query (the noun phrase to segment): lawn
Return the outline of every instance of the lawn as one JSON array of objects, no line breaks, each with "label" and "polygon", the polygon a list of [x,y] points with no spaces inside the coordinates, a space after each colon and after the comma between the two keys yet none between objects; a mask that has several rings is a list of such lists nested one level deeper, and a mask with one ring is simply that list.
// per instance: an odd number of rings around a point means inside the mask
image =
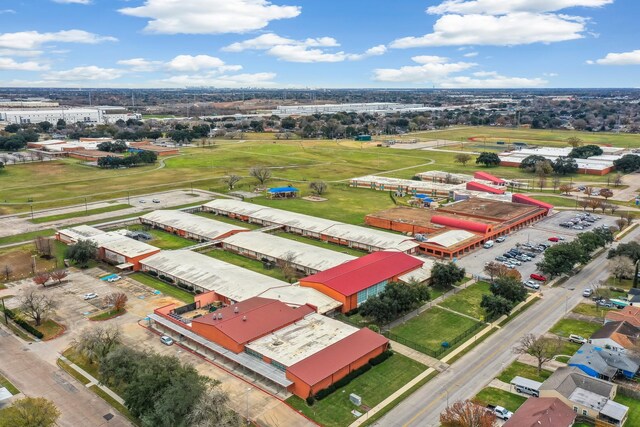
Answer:
[{"label": "lawn", "polygon": [[[357,408],[349,399],[349,394],[354,393],[361,397],[363,405],[373,407],[425,370],[426,366],[395,352],[393,356],[354,380],[346,386],[337,390],[329,396],[309,407],[303,399],[293,396],[286,400],[289,405],[325,427],[345,427],[355,420],[350,411]],[[361,408],[359,412],[365,412]]]},{"label": "lawn", "polygon": [[510,411],[514,412],[528,399],[522,396],[492,387],[486,387],[477,394],[473,399],[474,401],[484,406],[491,405],[504,407]]},{"label": "lawn", "polygon": [[273,234],[282,238],[293,240],[310,245],[332,250],[354,256],[359,257],[367,254],[367,252],[341,245],[330,243],[312,238],[308,238],[297,234],[288,233],[284,232],[277,232]]},{"label": "lawn", "polygon": [[601,324],[565,318],[556,323],[551,329],[550,332],[562,337],[568,338],[570,334],[574,334],[579,335],[585,338],[589,338],[592,334],[601,328]]},{"label": "lawn", "polygon": [[42,236],[52,236],[56,233],[54,229],[46,229],[25,233],[8,236],[2,237],[0,239],[0,245],[23,242],[28,242],[33,240],[37,237]]},{"label": "lawn", "polygon": [[590,316],[600,319],[604,318],[607,312],[616,309],[597,306],[594,304],[581,303],[572,310],[572,312],[583,315]]},{"label": "lawn", "polygon": [[93,321],[105,321],[119,316],[127,312],[124,308],[116,311],[106,311],[97,315],[90,317],[89,319]]},{"label": "lawn", "polygon": [[174,234],[158,229],[146,227],[142,225],[134,225],[126,227],[130,230],[142,230],[150,234],[153,238],[150,240],[144,242],[165,250],[173,250],[180,249],[197,244],[197,241],[190,240]]},{"label": "lawn", "polygon": [[199,216],[218,221],[253,230],[258,229],[263,227],[257,224],[251,223],[246,222],[232,218],[222,215],[216,215],[210,212],[196,212],[194,214]]},{"label": "lawn", "polygon": [[50,319],[42,321],[41,325],[37,326],[32,322],[30,322],[34,327],[44,335],[42,339],[44,341],[50,340],[55,338],[65,330],[65,327]]},{"label": "lawn", "polygon": [[175,286],[163,282],[158,279],[144,273],[139,272],[131,274],[127,277],[135,280],[142,284],[152,288],[158,290],[164,294],[172,297],[187,303],[191,303],[195,300],[192,294]]},{"label": "lawn", "polygon": [[518,376],[539,382],[543,382],[553,373],[543,369],[539,375],[537,371],[537,368],[530,365],[515,361],[504,370],[500,374],[497,378],[507,384],[511,382],[515,376]]},{"label": "lawn", "polygon": [[19,391],[8,379],[1,375],[0,376],[0,387],[4,387],[13,395],[15,395],[19,393]]},{"label": "lawn", "polygon": [[483,295],[490,294],[490,283],[480,281],[468,287],[445,299],[443,302],[439,303],[440,306],[448,308],[457,312],[465,314],[483,321],[485,315],[485,311],[480,305]]},{"label": "lawn", "polygon": [[416,343],[434,351],[441,349],[441,344],[446,341],[449,342],[471,328],[477,323],[470,319],[442,309],[437,307],[433,307],[420,314],[420,315],[411,319],[405,323],[394,328],[390,332],[402,338]]},{"label": "lawn", "polygon": [[245,257],[241,255],[219,249],[215,249],[210,251],[204,252],[204,254],[213,258],[265,275],[272,277],[279,280],[286,281],[285,277],[282,270],[276,267],[269,270],[264,268],[261,261]]},{"label": "lawn", "polygon": [[41,217],[37,217],[29,221],[37,224],[42,223],[62,220],[72,218],[81,217],[116,211],[131,208],[131,206],[127,204],[114,204],[114,205],[98,208],[67,213],[55,215]]},{"label": "lawn", "polygon": [[614,399],[614,401],[626,406],[629,407],[628,416],[627,420],[625,425],[630,426],[640,426],[640,401],[636,399],[629,397],[621,395],[623,394],[618,393]]}]

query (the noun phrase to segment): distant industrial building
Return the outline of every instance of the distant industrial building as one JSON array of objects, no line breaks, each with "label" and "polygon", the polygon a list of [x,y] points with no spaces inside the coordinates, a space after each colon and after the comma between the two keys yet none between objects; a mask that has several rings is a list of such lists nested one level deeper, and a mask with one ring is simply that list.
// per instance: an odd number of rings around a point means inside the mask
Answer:
[{"label": "distant industrial building", "polygon": [[121,107],[106,107],[65,108],[53,109],[0,109],[0,122],[5,122],[11,124],[34,124],[46,121],[55,125],[59,120],[63,120],[67,123],[112,124],[120,120],[126,121],[130,119],[140,120],[142,116],[138,113],[132,113]]},{"label": "distant industrial building", "polygon": [[299,115],[301,116],[317,114],[331,114],[343,112],[348,112],[377,114],[384,114],[400,112],[434,111],[443,109],[438,107],[426,107],[422,104],[379,103],[355,103],[351,104],[332,104],[310,105],[299,105],[279,106],[270,114],[281,116]]}]

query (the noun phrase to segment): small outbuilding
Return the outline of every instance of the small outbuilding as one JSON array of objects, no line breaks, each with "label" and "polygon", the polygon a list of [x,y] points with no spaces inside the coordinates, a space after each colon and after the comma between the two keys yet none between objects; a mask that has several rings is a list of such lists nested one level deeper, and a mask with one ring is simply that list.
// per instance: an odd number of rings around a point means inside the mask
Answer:
[{"label": "small outbuilding", "polygon": [[299,193],[299,189],[291,186],[286,186],[284,187],[277,187],[268,189],[267,192],[268,197],[272,199],[285,199],[296,198]]}]

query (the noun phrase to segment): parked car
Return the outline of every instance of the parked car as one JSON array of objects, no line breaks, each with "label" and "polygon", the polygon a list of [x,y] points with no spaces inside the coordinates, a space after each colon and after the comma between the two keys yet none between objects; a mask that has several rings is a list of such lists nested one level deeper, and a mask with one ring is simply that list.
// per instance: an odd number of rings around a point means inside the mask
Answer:
[{"label": "parked car", "polygon": [[498,256],[494,259],[499,262],[503,262],[507,260],[507,258],[503,256]]},{"label": "parked car", "polygon": [[510,411],[509,411],[503,407],[500,406],[488,405],[488,409],[493,413],[494,413],[496,417],[502,419],[502,420],[506,420],[510,419],[513,415],[514,414]]},{"label": "parked car", "polygon": [[147,202],[143,199],[140,199],[138,202],[142,204],[146,203]]},{"label": "parked car", "polygon": [[540,274],[534,273],[533,272],[530,276],[530,278],[536,280],[544,282],[547,281],[547,278],[544,276]]},{"label": "parked car", "polygon": [[496,242],[500,243],[505,241],[506,240],[506,236],[501,236],[497,238],[496,238],[495,242]]},{"label": "parked car", "polygon": [[613,305],[609,300],[603,299],[599,299],[601,300],[596,301],[596,305],[607,308],[612,308],[613,306]]},{"label": "parked car", "polygon": [[569,341],[576,343],[582,344],[587,343],[587,339],[579,335],[574,334],[570,334],[569,339]]},{"label": "parked car", "polygon": [[509,259],[514,258],[514,254],[513,256],[512,254],[507,252],[508,253],[504,253],[503,255],[504,257]]},{"label": "parked car", "polygon": [[514,258],[509,261],[509,262],[513,264],[519,266],[523,264],[518,260],[515,258]]},{"label": "parked car", "polygon": [[559,240],[559,238],[554,236],[553,237],[549,237],[548,240],[552,242],[558,242]]},{"label": "parked car", "polygon": [[153,199],[152,202],[155,203],[159,203],[162,202],[158,199]]},{"label": "parked car", "polygon": [[98,295],[97,294],[92,292],[93,293],[90,293],[84,294],[84,300],[90,300],[98,297]]},{"label": "parked car", "polygon": [[536,289],[536,290],[540,288],[540,285],[537,283],[531,280],[527,280],[529,281],[524,282],[524,286],[532,289]]},{"label": "parked car", "polygon": [[122,279],[122,277],[118,275],[117,275],[110,277],[106,280],[111,283],[116,282]]},{"label": "parked car", "polygon": [[172,345],[174,342],[174,341],[171,337],[164,335],[160,338],[160,341],[164,344],[168,346]]},{"label": "parked car", "polygon": [[588,288],[586,289],[584,289],[582,293],[583,297],[587,297],[587,298],[591,296],[593,292],[593,290]]}]

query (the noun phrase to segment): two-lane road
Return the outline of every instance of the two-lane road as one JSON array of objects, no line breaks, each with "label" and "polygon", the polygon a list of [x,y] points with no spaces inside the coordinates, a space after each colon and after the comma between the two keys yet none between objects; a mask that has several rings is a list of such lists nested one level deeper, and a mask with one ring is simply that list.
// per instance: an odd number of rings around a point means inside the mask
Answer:
[{"label": "two-lane road", "polygon": [[[541,335],[548,331],[553,325],[582,300],[582,289],[608,277],[606,251],[582,269],[580,273],[566,281],[562,286],[545,290],[542,299],[491,336],[455,363],[446,371],[440,374],[392,410],[374,425],[381,426],[439,426],[439,414],[446,408],[448,403],[468,399],[476,394],[505,367],[518,357],[511,350],[516,346],[523,335],[530,333]],[[640,227],[624,237],[621,242],[628,242],[640,237]]]}]

